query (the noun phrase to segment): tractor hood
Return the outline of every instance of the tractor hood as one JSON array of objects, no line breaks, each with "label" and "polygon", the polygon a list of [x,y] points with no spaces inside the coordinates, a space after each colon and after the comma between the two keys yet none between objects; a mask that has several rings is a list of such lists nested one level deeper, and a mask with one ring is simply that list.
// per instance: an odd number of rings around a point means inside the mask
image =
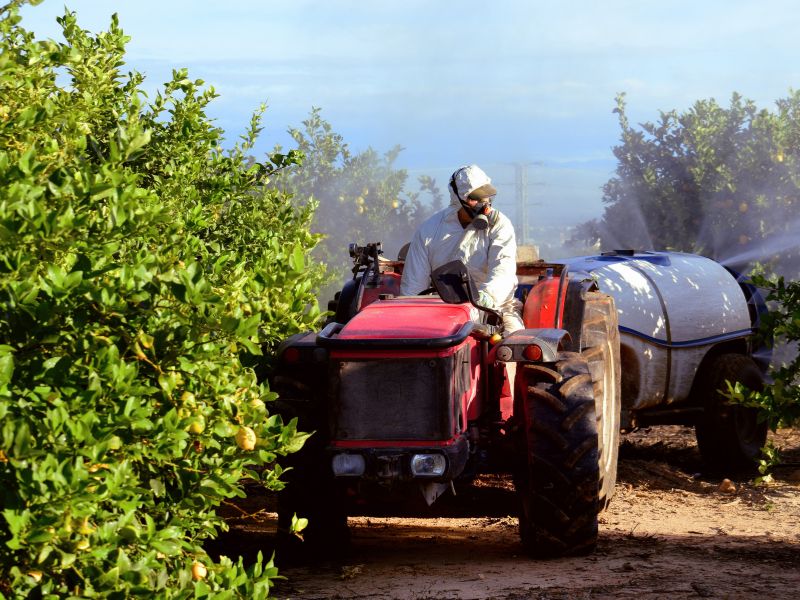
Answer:
[{"label": "tractor hood", "polygon": [[388,339],[443,339],[457,334],[471,321],[469,304],[447,304],[437,297],[410,297],[398,299],[379,300],[370,304],[352,318],[338,333],[338,339],[345,340]]}]

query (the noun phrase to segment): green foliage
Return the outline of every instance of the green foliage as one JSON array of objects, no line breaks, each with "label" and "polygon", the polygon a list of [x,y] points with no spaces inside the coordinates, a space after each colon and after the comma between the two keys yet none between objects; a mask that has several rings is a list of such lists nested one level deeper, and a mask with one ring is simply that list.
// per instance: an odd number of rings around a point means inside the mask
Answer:
[{"label": "green foliage", "polygon": [[[728,389],[725,394],[731,402],[759,409],[761,416],[773,432],[780,427],[792,427],[800,425],[800,355],[797,351],[800,340],[800,281],[785,282],[784,278],[775,276],[769,279],[762,275],[754,275],[751,280],[755,285],[768,291],[766,300],[773,305],[773,310],[763,316],[760,335],[770,343],[783,344],[790,349],[792,358],[787,362],[773,367],[770,372],[772,383],[765,385],[763,391],[748,390],[738,383],[734,385],[728,384]],[[762,475],[759,481],[767,481],[771,479],[770,472],[780,461],[780,450],[769,443],[763,449],[759,469]]]},{"label": "green foliage", "polygon": [[[419,224],[441,205],[442,197],[432,178],[424,176],[419,178],[419,192],[405,192],[407,172],[394,166],[402,148],[397,146],[381,156],[371,148],[357,154],[352,153],[342,136],[334,132],[332,126],[321,117],[319,109],[313,109],[307,120],[303,121],[303,129],[291,129],[290,133],[305,157],[302,168],[283,173],[277,181],[277,185],[289,190],[298,198],[312,198],[317,205],[314,229],[326,237],[318,246],[315,255],[327,263],[332,277],[341,278],[348,273],[351,263],[348,253],[348,243],[355,242],[382,241],[386,256],[394,258],[402,245],[409,241]],[[429,195],[433,200],[432,208],[422,202],[422,195]]]},{"label": "green foliage", "polygon": [[[73,13],[60,18],[66,42],[38,41],[22,27],[14,5],[0,9],[0,365],[0,497],[0,594],[9,597],[265,597],[276,572],[271,560],[248,566],[224,558],[214,565],[201,544],[225,525],[215,512],[221,501],[243,495],[239,482],[246,476],[278,489],[281,468],[273,461],[300,446],[305,436],[268,411],[273,395],[246,364],[289,334],[315,327],[319,314],[313,290],[323,274],[307,255],[318,239],[309,232],[314,206],[296,209],[287,195],[266,186],[270,177],[302,160],[299,153],[275,154],[263,165],[246,158],[261,124],[257,113],[241,144],[228,153],[221,150],[222,131],[212,125],[204,111],[215,94],[181,69],[150,102],[140,87],[144,77],[134,72],[123,74],[125,38],[114,16],[109,31],[94,36],[80,29]],[[254,451],[238,447],[234,434],[244,425],[255,430],[258,440]]]},{"label": "green foliage", "polygon": [[800,424],[800,355],[796,352],[800,337],[800,281],[786,283],[783,277],[775,277],[768,279],[763,276],[754,276],[752,280],[754,284],[768,290],[767,301],[774,304],[774,309],[763,317],[762,334],[777,343],[782,343],[795,350],[791,361],[774,367],[770,373],[774,383],[767,385],[763,392],[752,392],[737,386],[729,390],[729,396],[735,401],[761,409],[771,430],[775,431],[778,427],[788,427]]},{"label": "green foliage", "polygon": [[666,248],[699,253],[718,259],[761,248],[757,257],[768,259],[782,247],[775,241],[783,239],[797,251],[794,239],[800,218],[800,92],[791,92],[787,98],[778,100],[775,111],[758,110],[753,102],[734,94],[727,109],[712,100],[698,101],[686,112],[661,112],[659,122],[632,127],[627,117],[624,95],[618,96],[616,110],[621,130],[621,144],[613,150],[618,161],[616,174],[604,187],[603,201],[607,204],[602,220],[585,223],[578,230],[576,238],[607,247]]}]

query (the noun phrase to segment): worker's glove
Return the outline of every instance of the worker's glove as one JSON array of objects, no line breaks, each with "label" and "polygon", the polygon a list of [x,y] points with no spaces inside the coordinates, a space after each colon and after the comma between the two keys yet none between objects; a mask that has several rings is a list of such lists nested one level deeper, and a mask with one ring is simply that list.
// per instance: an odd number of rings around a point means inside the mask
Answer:
[{"label": "worker's glove", "polygon": [[478,295],[477,304],[478,304],[486,308],[492,309],[496,306],[493,298],[488,292],[481,290]]}]

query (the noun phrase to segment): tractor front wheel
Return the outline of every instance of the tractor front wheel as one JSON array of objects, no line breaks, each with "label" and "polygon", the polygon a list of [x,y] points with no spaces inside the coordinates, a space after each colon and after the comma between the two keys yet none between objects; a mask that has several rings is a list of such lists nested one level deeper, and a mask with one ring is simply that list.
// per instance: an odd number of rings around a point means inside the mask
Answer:
[{"label": "tractor front wheel", "polygon": [[600,510],[606,509],[614,493],[616,479],[620,432],[621,390],[620,353],[618,314],[612,296],[599,292],[586,292],[584,299],[584,313],[581,330],[580,356],[587,362],[593,383],[597,423],[600,478]]},{"label": "tractor front wheel", "polygon": [[600,481],[598,434],[592,378],[588,363],[576,353],[563,353],[558,362],[545,365],[522,365],[527,393],[517,400],[522,419],[519,424],[520,462],[515,474],[515,483],[520,501],[519,529],[523,544],[532,557],[549,558],[592,552],[597,542]]},{"label": "tractor front wheel", "polygon": [[[327,441],[325,424],[313,402],[313,395],[304,383],[291,378],[275,377],[273,388],[280,396],[275,402],[275,409],[287,424],[293,417],[298,419],[298,430],[313,433],[298,452],[289,455],[281,461],[282,467],[290,469],[281,477],[287,484],[278,494],[278,509],[277,558],[291,560],[324,558],[332,548],[338,553],[349,541],[349,535],[345,502],[345,491],[340,483],[334,478],[330,462],[324,451]],[[302,538],[290,532],[292,519],[295,514],[300,518],[308,518],[308,526],[301,533]]]}]

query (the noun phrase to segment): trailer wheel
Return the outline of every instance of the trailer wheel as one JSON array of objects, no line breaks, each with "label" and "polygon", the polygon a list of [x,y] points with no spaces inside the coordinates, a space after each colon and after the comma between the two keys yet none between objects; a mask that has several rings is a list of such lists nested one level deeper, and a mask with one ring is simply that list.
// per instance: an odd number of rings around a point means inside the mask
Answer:
[{"label": "trailer wheel", "polygon": [[522,365],[527,391],[523,398],[518,398],[520,461],[515,470],[515,484],[520,502],[519,528],[523,545],[533,557],[547,558],[588,553],[594,549],[597,540],[600,479],[598,456],[598,439],[592,378],[587,362],[575,353],[563,353],[557,363],[545,365]]},{"label": "trailer wheel", "polygon": [[[349,541],[344,489],[333,475],[329,459],[324,452],[327,442],[324,419],[315,408],[311,391],[305,384],[297,380],[278,376],[274,378],[273,389],[280,395],[273,408],[287,424],[292,418],[298,418],[298,431],[314,432],[299,451],[289,455],[279,462],[285,468],[291,468],[281,477],[287,484],[278,494],[277,559],[319,558],[334,548],[339,552]],[[294,514],[308,519],[308,525],[302,533],[302,540],[289,531]]]},{"label": "trailer wheel", "polygon": [[600,484],[599,499],[601,511],[606,508],[614,494],[616,478],[619,446],[621,398],[620,353],[618,315],[612,296],[598,292],[587,292],[584,298],[585,302],[580,344],[581,350],[580,355],[587,362],[592,379],[594,394],[597,423]]},{"label": "trailer wheel", "polygon": [[703,415],[696,425],[696,435],[700,452],[708,464],[715,468],[752,469],[756,464],[767,437],[767,422],[758,422],[758,410],[730,404],[718,391],[727,389],[725,381],[738,382],[753,390],[761,390],[763,386],[762,374],[751,357],[739,354],[721,354],[713,359],[702,372],[698,373],[698,398],[703,404]]}]

